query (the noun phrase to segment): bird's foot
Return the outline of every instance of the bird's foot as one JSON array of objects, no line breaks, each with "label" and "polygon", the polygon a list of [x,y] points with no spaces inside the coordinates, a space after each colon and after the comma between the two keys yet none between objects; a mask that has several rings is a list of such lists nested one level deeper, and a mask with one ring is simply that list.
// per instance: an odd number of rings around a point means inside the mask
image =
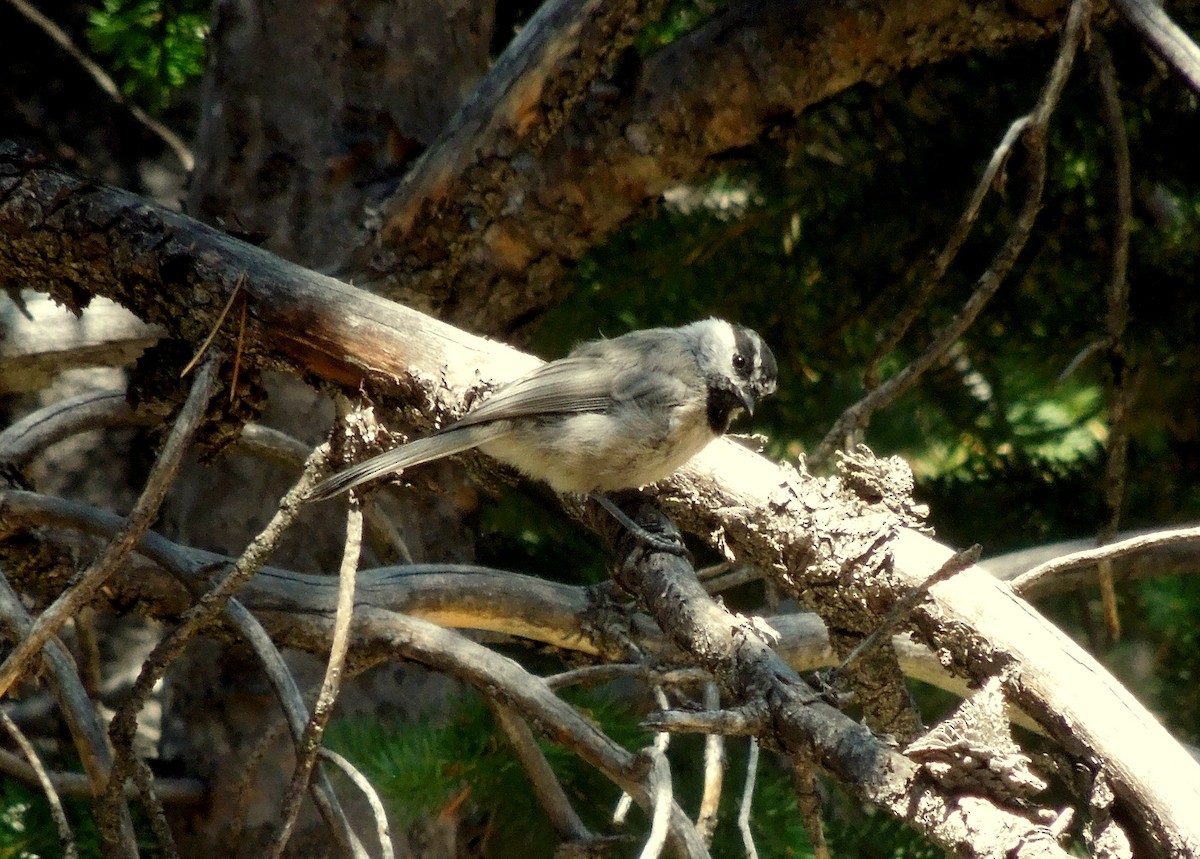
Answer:
[{"label": "bird's foot", "polygon": [[604,494],[596,493],[592,497],[626,529],[629,534],[643,546],[651,551],[664,552],[690,559],[691,555],[678,531],[670,521],[666,520],[665,530],[661,532],[649,530],[629,516],[614,502]]}]

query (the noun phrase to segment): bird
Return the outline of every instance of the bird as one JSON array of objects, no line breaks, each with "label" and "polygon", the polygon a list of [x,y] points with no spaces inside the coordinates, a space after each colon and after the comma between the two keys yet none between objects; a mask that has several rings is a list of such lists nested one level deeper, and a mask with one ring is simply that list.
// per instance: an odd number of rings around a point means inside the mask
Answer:
[{"label": "bird", "polygon": [[492,393],[460,419],[427,436],[415,439],[343,470],[315,485],[306,496],[311,502],[329,498],[375,479],[474,448],[563,494],[591,496],[640,539],[673,552],[676,542],[648,534],[607,497],[607,493],[643,487],[668,477],[712,441],[724,435],[741,412],[752,414],[760,400],[776,392],[778,367],[774,354],[755,330],[710,317],[681,326],[643,329],[582,343],[564,357],[544,364]]}]

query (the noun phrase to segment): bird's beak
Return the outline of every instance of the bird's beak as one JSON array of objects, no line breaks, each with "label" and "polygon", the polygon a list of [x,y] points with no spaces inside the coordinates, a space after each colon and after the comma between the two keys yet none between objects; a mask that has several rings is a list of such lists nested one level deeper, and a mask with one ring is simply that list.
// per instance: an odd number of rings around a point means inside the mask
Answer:
[{"label": "bird's beak", "polygon": [[746,411],[748,415],[752,417],[754,413],[756,404],[756,400],[752,392],[749,390],[739,387],[737,391],[739,399]]}]

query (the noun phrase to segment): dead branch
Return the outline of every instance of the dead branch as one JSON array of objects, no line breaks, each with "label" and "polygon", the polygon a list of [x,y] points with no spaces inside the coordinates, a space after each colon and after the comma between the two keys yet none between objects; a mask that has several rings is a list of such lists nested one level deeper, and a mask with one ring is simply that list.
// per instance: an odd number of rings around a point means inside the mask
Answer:
[{"label": "dead branch", "polygon": [[[222,614],[257,655],[281,706],[299,756],[309,718],[302,696],[295,680],[271,638],[255,617],[235,599],[230,598],[224,603]],[[308,790],[342,853],[355,859],[366,859],[366,851],[347,819],[324,769],[318,766],[310,770],[314,777],[308,781]],[[148,659],[146,665],[154,664]]]},{"label": "dead branch", "polygon": [[1200,93],[1200,47],[1169,16],[1161,5],[1150,0],[1113,0],[1113,4],[1129,22],[1143,37],[1156,53],[1160,55],[1193,90]]},{"label": "dead branch", "polygon": [[[91,290],[111,292],[195,344],[208,333],[213,316],[244,272],[250,305],[247,360],[265,364],[278,361],[342,383],[364,381],[368,390],[393,396],[418,408],[425,419],[462,410],[464,397],[481,384],[511,379],[534,360],[280,261],[259,251],[105,189],[97,189],[9,153],[0,187],[0,260],[19,263],[37,286],[76,300]],[[932,605],[916,612],[922,631],[965,675],[979,677],[1003,654],[1008,694],[1080,761],[1111,761],[1118,804],[1166,850],[1187,851],[1198,840],[1187,809],[1196,807],[1198,776],[1163,729],[1087,655],[985,576],[970,570],[934,589]],[[804,599],[830,596],[844,569],[841,542],[856,528],[892,548],[894,581],[862,585],[876,594],[882,586],[897,595],[918,584],[952,554],[929,539],[900,527],[879,525],[884,511],[852,503],[841,481],[819,481],[725,441],[712,446],[657,492],[660,502],[687,529],[715,540],[722,548],[764,568],[785,570]],[[171,284],[157,283],[145,263],[162,253],[175,262]],[[57,242],[53,254],[41,241],[34,227],[54,226]],[[136,252],[104,253],[116,236],[136,244]],[[211,298],[193,313],[182,312],[198,294]],[[71,238],[95,237],[95,255]],[[109,227],[102,233],[92,228],[96,218]]]},{"label": "dead branch", "polygon": [[[705,737],[704,770],[704,785],[697,815],[696,825],[706,843],[710,845],[716,826],[727,761],[724,738],[721,734],[711,733]],[[720,706],[719,692],[715,683],[709,681],[704,684],[702,704],[706,709],[713,710]]]},{"label": "dead branch", "polygon": [[1012,578],[1011,585],[1013,591],[1023,595],[1044,590],[1044,583],[1058,577],[1067,572],[1093,568],[1102,562],[1108,562],[1133,555],[1144,555],[1150,550],[1171,547],[1187,547],[1193,550],[1200,545],[1200,528],[1187,528],[1177,530],[1159,531],[1059,556],[1038,565]]},{"label": "dead branch", "polygon": [[[160,776],[155,778],[155,792],[164,804],[179,805],[196,805],[202,802],[205,796],[205,785],[196,779],[183,777],[166,777]],[[47,776],[59,795],[80,798],[91,798],[94,794],[92,784],[86,774],[68,771],[48,771]],[[24,760],[6,750],[0,750],[0,772],[31,785],[38,784],[35,772]],[[126,798],[136,798],[138,794],[137,786],[129,785],[126,789]]]},{"label": "dead branch", "polygon": [[[1059,19],[1030,17],[997,0],[971,4],[897,4],[884,0],[826,3],[772,0],[730,6],[704,25],[611,80],[598,80],[535,158],[522,158],[519,170],[511,167],[522,148],[482,162],[488,173],[470,169],[437,177],[439,186],[457,189],[445,204],[450,216],[423,223],[413,242],[404,231],[385,228],[357,251],[343,274],[397,300],[474,331],[505,332],[564,297],[569,284],[563,273],[584,251],[676,185],[705,175],[715,157],[756,141],[783,116],[793,115],[862,81],[880,84],[905,69],[933,63],[970,50],[1044,38],[1059,29]],[[446,135],[461,135],[461,152],[495,152],[494,137],[484,128],[474,135],[465,126]],[[499,88],[488,109],[507,117],[506,90]],[[535,93],[542,70],[534,65],[521,87]],[[483,299],[466,304],[456,298],[466,283]],[[468,177],[476,177],[481,191],[456,192]],[[469,216],[483,210],[485,229],[475,229]],[[405,191],[395,209],[410,212]]]},{"label": "dead branch", "polygon": [[342,756],[322,746],[319,750],[321,757],[340,769],[364,795],[367,799],[376,822],[376,832],[380,845],[380,854],[383,859],[394,859],[394,850],[390,834],[390,830],[383,804],[375,789],[360,771]]},{"label": "dead branch", "polygon": [[[889,811],[947,849],[975,854],[1007,853],[1011,855],[1066,856],[1066,852],[1037,838],[1038,825],[982,798],[966,813],[959,797],[944,795],[936,786],[920,778],[915,764],[861,725],[830,706],[777,656],[759,630],[746,619],[734,615],[708,597],[684,561],[658,552],[626,565],[621,581],[637,593],[680,649],[693,654],[718,678],[731,702],[759,715],[754,730],[760,740],[785,753],[810,755],[858,796]],[[1003,842],[982,844],[965,817],[978,814],[1004,828]],[[929,813],[913,814],[918,807]]]},{"label": "dead branch", "polygon": [[[286,704],[297,743],[307,719],[298,691],[272,642],[255,620],[233,597],[234,592],[262,566],[295,513],[299,498],[312,482],[311,471],[326,457],[323,446],[310,457],[313,467],[281,502],[276,515],[247,547],[229,572],[184,613],[179,626],[160,641],[144,664],[126,699],[114,715],[109,731],[114,747],[114,762],[100,817],[102,832],[112,828],[112,811],[125,779],[133,772],[135,761],[132,741],[136,730],[137,716],[153,688],[190,639],[222,613],[226,614],[263,660],[280,700]],[[311,785],[312,794],[338,844],[347,855],[366,856],[361,843],[350,828],[324,775]]]},{"label": "dead branch", "polygon": [[1025,246],[1041,206],[1047,171],[1047,137],[1049,122],[1071,70],[1076,52],[1090,16],[1090,3],[1077,0],[1071,6],[1054,64],[1032,110],[1012,123],[990,161],[947,245],[935,260],[933,275],[942,275],[959,250],[996,175],[1017,139],[1024,140],[1027,158],[1026,171],[1030,179],[1024,200],[1006,239],[987,269],[977,280],[976,287],[956,316],[939,331],[919,356],[844,411],[811,454],[816,463],[825,462],[836,448],[848,449],[863,432],[873,413],[889,404],[909,388],[962,337],[1003,283]]},{"label": "dead branch", "polygon": [[203,416],[216,382],[217,362],[210,362],[198,377],[152,470],[142,494],[121,533],[116,536],[104,554],[79,577],[79,582],[40,615],[29,633],[19,642],[0,667],[0,696],[4,693],[28,667],[30,661],[63,623],[89,602],[125,559],[156,516],[167,491],[173,480],[194,432]]},{"label": "dead branch", "polygon": [[[1107,515],[1096,538],[1099,544],[1110,543],[1119,526],[1127,489],[1129,444],[1132,431],[1131,422],[1136,393],[1136,377],[1132,371],[1125,336],[1129,311],[1130,287],[1127,276],[1130,247],[1130,233],[1133,216],[1132,173],[1129,145],[1112,57],[1102,36],[1094,33],[1088,53],[1098,83],[1103,117],[1114,166],[1114,222],[1109,282],[1106,289],[1107,309],[1105,321],[1106,337],[1107,400],[1109,431],[1105,443],[1104,501]],[[1121,627],[1111,565],[1106,559],[1099,564],[1097,571],[1105,623],[1110,639],[1116,642],[1120,637]]]},{"label": "dead branch", "polygon": [[0,708],[0,723],[20,749],[29,767],[34,773],[36,782],[41,788],[49,804],[53,820],[58,830],[60,843],[64,851],[65,859],[78,859],[78,849],[61,801],[55,786],[41,760],[33,746],[5,711]]},{"label": "dead branch", "polygon": [[[363,608],[357,613],[354,626],[357,640],[364,649],[394,659],[396,654],[448,673],[492,696],[537,724],[542,731],[609,778],[649,812],[653,806],[653,795],[646,781],[647,773],[638,756],[621,747],[597,729],[594,724],[556,696],[542,679],[530,674],[519,664],[453,632],[418,619],[373,608]],[[669,811],[670,842],[687,857],[709,855],[690,820],[674,802]],[[303,621],[312,636],[328,639],[332,633],[330,619],[310,617]]]},{"label": "dead branch", "polygon": [[[419,159],[382,212],[380,229],[351,263],[348,275],[373,271],[395,277],[412,266],[407,262],[397,266],[396,249],[404,245],[402,256],[417,253],[427,260],[436,256],[440,280],[454,282],[467,267],[478,244],[492,244],[491,227],[498,216],[516,203],[504,193],[518,171],[516,164],[533,159],[559,129],[604,67],[630,46],[633,36],[646,22],[654,20],[666,4],[660,0],[625,0],[616,3],[599,0],[552,0],[540,6],[492,66],[472,96],[464,103],[443,133]],[[443,240],[446,227],[460,234],[452,244]],[[437,233],[426,228],[432,221],[441,224]]]},{"label": "dead branch", "polygon": [[492,698],[488,698],[488,703],[496,718],[497,723],[512,747],[526,774],[539,803],[562,840],[568,842],[587,842],[595,837],[582,821],[542,751],[527,723],[514,711]]},{"label": "dead branch", "polygon": [[195,162],[191,151],[178,135],[143,111],[140,107],[127,99],[108,74],[79,48],[65,31],[25,0],[7,0],[17,11],[59,45],[95,82],[101,91],[119,107],[127,111],[139,123],[162,141],[174,154],[185,172],[190,173],[194,168]]},{"label": "dead branch", "polygon": [[293,775],[284,798],[278,831],[273,840],[270,855],[275,859],[282,855],[300,810],[300,803],[309,784],[313,767],[317,760],[325,729],[340,691],[343,671],[349,644],[350,625],[353,613],[357,571],[362,542],[362,515],[356,500],[351,505],[348,513],[343,557],[339,573],[334,632],[324,677],[312,713],[308,719],[297,747],[297,759]]},{"label": "dead branch", "polygon": [[[48,670],[48,680],[86,772],[89,796],[96,797],[108,782],[113,766],[112,748],[80,678],[73,659],[59,640],[52,636],[41,650],[40,658]],[[0,576],[0,614],[6,627],[18,642],[27,639],[32,632],[35,622],[5,577]],[[122,797],[115,810],[115,824],[111,848],[118,857],[136,857],[136,840],[128,806]]]},{"label": "dead branch", "polygon": [[0,391],[7,393],[38,390],[63,371],[77,367],[131,365],[141,353],[160,338],[163,332],[155,326],[144,323],[128,310],[106,300],[95,301],[79,318],[71,318],[67,312],[44,295],[34,295],[24,302],[23,315],[13,315],[5,323],[5,336],[0,345]]}]

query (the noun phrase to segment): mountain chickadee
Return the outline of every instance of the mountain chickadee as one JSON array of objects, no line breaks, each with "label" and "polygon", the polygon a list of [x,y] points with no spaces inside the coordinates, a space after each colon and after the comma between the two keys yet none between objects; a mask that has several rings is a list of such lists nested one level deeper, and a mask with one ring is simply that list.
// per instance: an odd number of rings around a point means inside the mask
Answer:
[{"label": "mountain chickadee", "polygon": [[313,487],[308,500],[323,500],[376,478],[473,448],[546,483],[557,492],[591,495],[643,541],[674,551],[679,544],[648,534],[601,493],[640,487],[667,477],[725,431],[743,409],[752,414],[757,402],[777,389],[777,363],[771,351],[755,331],[717,319],[705,319],[681,327],[638,330],[613,338],[582,343],[564,358],[547,363],[493,393],[456,422],[427,437],[417,439],[344,470]]}]

